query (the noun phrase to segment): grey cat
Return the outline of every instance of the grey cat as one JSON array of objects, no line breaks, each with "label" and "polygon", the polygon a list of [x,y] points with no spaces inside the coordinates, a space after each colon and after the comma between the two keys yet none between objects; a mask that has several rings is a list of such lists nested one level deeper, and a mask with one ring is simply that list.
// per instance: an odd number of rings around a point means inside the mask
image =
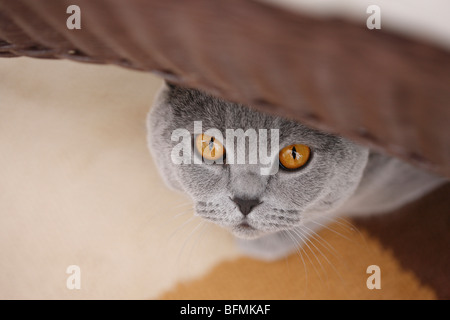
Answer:
[{"label": "grey cat", "polygon": [[[418,169],[397,159],[375,152],[341,137],[314,130],[296,122],[255,111],[245,106],[222,100],[199,91],[165,84],[158,94],[148,118],[148,145],[163,179],[170,188],[187,193],[193,200],[196,214],[229,230],[236,236],[237,242],[243,252],[250,256],[265,260],[274,260],[292,253],[303,239],[332,218],[344,215],[349,216],[375,214],[391,211],[425,194],[445,182],[444,179]],[[225,133],[226,129],[279,129],[279,149],[296,144],[307,145],[312,150],[308,160],[300,169],[290,170],[277,162],[280,167],[275,175],[261,175],[261,164],[227,164],[226,149],[223,164],[175,164],[171,157],[172,150],[178,142],[171,139],[173,131],[182,127],[192,133],[192,146],[195,150],[194,121],[202,121],[203,129],[216,128]],[[245,144],[249,154],[257,151],[246,140]],[[202,154],[193,151],[192,157],[200,157],[201,163]],[[293,147],[289,150],[295,158],[298,152]],[[231,152],[237,153],[239,146]]]}]

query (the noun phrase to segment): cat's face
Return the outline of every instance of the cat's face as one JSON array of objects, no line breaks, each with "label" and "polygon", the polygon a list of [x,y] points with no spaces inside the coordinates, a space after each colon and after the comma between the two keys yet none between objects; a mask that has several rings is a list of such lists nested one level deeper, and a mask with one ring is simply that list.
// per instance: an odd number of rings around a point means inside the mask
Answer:
[{"label": "cat's face", "polygon": [[[307,221],[333,211],[352,195],[360,180],[368,158],[368,150],[345,139],[313,130],[295,122],[254,111],[246,107],[214,98],[195,90],[164,86],[159,93],[148,119],[148,136],[149,146],[164,179],[170,187],[186,192],[192,197],[196,214],[229,230],[238,237],[247,238],[254,238],[267,234],[296,227]],[[279,147],[275,150],[273,166],[280,166],[275,174],[261,174],[261,168],[268,166],[259,163],[249,164],[250,154],[258,154],[259,144],[251,145],[248,138],[242,145],[236,145],[233,152],[236,160],[239,148],[246,147],[246,164],[229,164],[230,150],[224,150],[225,159],[223,164],[210,164],[202,163],[202,157],[196,148],[194,129],[194,121],[202,121],[203,132],[214,127],[223,133],[222,145],[226,146],[226,129],[256,129],[279,129]],[[189,130],[192,150],[190,163],[175,164],[171,155],[179,140],[172,141],[172,133],[178,129]],[[298,156],[298,151],[292,149],[293,144],[307,146],[310,151],[309,157],[299,169],[287,170],[279,164],[278,151],[287,147],[288,155]],[[272,151],[273,146],[269,143],[268,149]],[[197,161],[203,164],[194,164],[194,157]]]}]

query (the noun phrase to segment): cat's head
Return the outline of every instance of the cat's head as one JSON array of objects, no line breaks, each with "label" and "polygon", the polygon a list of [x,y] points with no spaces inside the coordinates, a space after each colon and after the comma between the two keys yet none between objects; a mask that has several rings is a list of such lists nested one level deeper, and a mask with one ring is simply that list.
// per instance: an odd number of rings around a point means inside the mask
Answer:
[{"label": "cat's head", "polygon": [[[230,230],[235,235],[242,238],[254,238],[270,233],[293,228],[307,221],[334,210],[353,194],[360,180],[368,159],[368,150],[343,138],[314,130],[296,122],[261,113],[241,105],[221,100],[196,90],[164,85],[158,94],[148,118],[148,136],[149,146],[162,176],[170,187],[188,193],[194,201],[195,214]],[[243,133],[253,129],[259,134],[259,129],[267,129],[268,144],[265,154],[272,155],[272,164],[260,163],[261,140],[233,139],[234,148],[226,148],[231,142],[227,137],[227,129],[242,129]],[[210,129],[219,130],[222,134],[203,135],[197,132],[200,121],[203,133]],[[245,163],[238,163],[238,152],[245,150]],[[278,134],[278,144],[271,139],[271,131]],[[209,162],[219,155],[218,162]],[[233,164],[228,163],[234,158]],[[266,170],[272,165],[272,170]]]}]

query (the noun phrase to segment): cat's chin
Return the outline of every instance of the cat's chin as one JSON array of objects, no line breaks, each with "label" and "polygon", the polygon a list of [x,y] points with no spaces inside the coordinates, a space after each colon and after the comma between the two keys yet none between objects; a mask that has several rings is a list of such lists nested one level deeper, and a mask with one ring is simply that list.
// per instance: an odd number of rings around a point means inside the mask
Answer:
[{"label": "cat's chin", "polygon": [[231,232],[238,238],[250,240],[259,238],[265,234],[264,232],[255,228],[251,226],[247,223],[243,223],[236,225],[231,228]]}]

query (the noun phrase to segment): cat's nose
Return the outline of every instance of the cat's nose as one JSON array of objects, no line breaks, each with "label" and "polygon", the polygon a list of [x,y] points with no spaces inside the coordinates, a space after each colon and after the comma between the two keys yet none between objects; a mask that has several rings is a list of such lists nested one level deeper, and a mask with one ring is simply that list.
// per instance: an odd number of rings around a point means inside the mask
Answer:
[{"label": "cat's nose", "polygon": [[262,202],[258,199],[244,199],[236,197],[232,199],[237,205],[244,216],[247,216],[253,209],[254,208]]}]

